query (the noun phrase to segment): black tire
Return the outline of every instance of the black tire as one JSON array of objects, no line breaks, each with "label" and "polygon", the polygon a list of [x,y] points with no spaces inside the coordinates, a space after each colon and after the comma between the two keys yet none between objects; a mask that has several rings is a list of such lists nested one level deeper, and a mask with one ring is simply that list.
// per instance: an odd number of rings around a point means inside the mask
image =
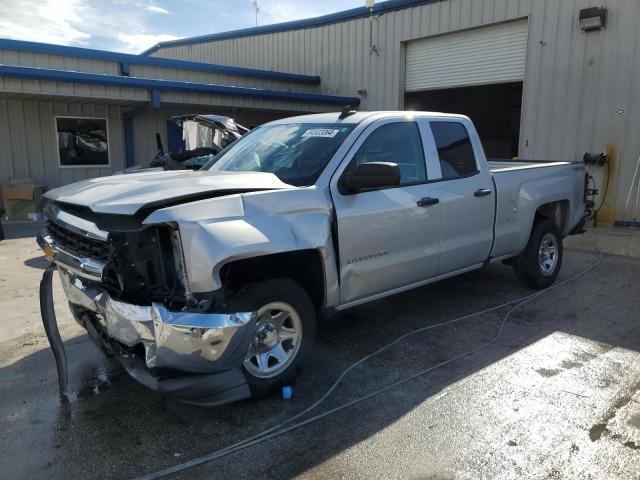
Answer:
[{"label": "black tire", "polygon": [[272,303],[282,303],[293,308],[298,315],[301,326],[301,335],[297,351],[287,365],[283,362],[282,371],[278,371],[276,375],[265,378],[257,376],[249,370],[254,369],[259,369],[257,365],[248,369],[246,364],[242,366],[244,374],[253,396],[259,397],[275,392],[284,386],[293,384],[299,368],[310,351],[315,339],[316,321],[316,312],[312,301],[306,290],[289,278],[276,278],[249,284],[242,288],[232,296],[227,303],[228,307],[237,311],[236,309],[257,311]]},{"label": "black tire", "polygon": [[[537,289],[543,289],[548,287],[554,282],[558,275],[562,264],[563,254],[562,236],[555,224],[547,220],[543,220],[535,223],[530,237],[526,247],[522,253],[517,257],[513,265],[518,280],[526,287]],[[547,242],[550,237],[555,245],[556,258],[553,269],[545,271],[545,268],[539,258],[539,254],[543,241]]]}]

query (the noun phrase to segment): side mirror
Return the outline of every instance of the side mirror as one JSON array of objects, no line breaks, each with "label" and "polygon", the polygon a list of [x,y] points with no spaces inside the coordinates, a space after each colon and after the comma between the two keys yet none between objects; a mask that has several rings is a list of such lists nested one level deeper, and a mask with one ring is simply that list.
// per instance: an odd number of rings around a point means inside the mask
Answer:
[{"label": "side mirror", "polygon": [[397,164],[388,162],[370,162],[360,164],[352,171],[344,174],[339,182],[339,191],[343,194],[349,194],[371,189],[378,188],[398,186],[400,183],[400,170]]}]

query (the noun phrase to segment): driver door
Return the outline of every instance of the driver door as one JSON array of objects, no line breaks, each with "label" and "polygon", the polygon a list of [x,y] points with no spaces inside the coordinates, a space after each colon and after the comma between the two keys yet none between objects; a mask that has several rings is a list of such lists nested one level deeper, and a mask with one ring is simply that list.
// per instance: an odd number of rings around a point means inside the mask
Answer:
[{"label": "driver door", "polygon": [[[340,294],[341,304],[355,302],[361,299],[386,293],[431,278],[437,274],[440,254],[440,236],[441,210],[438,202],[430,197],[435,188],[433,183],[429,185],[421,132],[428,126],[401,117],[372,123],[348,152],[339,175],[334,176],[331,187],[337,218],[340,270]],[[401,172],[400,185],[347,194],[340,193],[338,186],[340,176],[357,164],[374,161],[379,162],[390,162],[398,164]]]}]

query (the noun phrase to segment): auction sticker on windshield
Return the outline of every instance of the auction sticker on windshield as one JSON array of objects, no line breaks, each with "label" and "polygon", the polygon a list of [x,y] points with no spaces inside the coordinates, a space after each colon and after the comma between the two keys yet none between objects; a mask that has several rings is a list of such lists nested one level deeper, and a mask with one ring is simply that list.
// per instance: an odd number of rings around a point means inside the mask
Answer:
[{"label": "auction sticker on windshield", "polygon": [[323,129],[317,128],[315,129],[310,129],[304,132],[303,137],[312,137],[333,138],[339,131],[339,129]]}]

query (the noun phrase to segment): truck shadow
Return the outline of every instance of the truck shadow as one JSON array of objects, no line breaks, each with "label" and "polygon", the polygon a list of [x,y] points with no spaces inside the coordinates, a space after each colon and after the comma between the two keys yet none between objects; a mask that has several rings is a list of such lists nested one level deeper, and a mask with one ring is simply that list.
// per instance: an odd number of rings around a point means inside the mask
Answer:
[{"label": "truck shadow", "polygon": [[44,270],[50,266],[50,262],[44,257],[40,255],[38,256],[27,259],[23,262],[25,266],[32,268]]},{"label": "truck shadow", "polygon": [[[55,367],[48,347],[0,369],[1,419],[20,411],[20,418],[12,422],[4,436],[14,441],[1,447],[16,469],[14,477],[81,478],[129,478],[157,471],[212,452],[285,421],[320,397],[346,367],[406,332],[471,313],[532,293],[516,284],[510,268],[495,266],[359,307],[320,322],[318,342],[288,401],[275,396],[207,409],[169,400],[133,382],[116,364],[103,358],[84,335],[66,342],[70,365],[71,384],[78,393],[78,399],[65,407],[58,402]],[[499,340],[481,351],[320,421],[183,473],[177,478],[292,478],[380,432],[446,388],[553,333],[560,331],[599,342],[603,350],[618,347],[640,351],[640,325],[630,312],[640,287],[613,276],[623,268],[640,270],[640,261],[619,257],[606,257],[605,262],[590,274],[516,311]],[[411,336],[355,369],[315,413],[334,408],[375,390],[488,343],[496,334],[507,308]],[[597,259],[595,253],[573,252],[567,256],[561,279],[570,277]],[[30,460],[29,445],[41,447],[39,460]],[[470,399],[470,414],[479,407]],[[531,376],[541,375],[532,364]],[[602,306],[612,306],[604,316]]]}]

